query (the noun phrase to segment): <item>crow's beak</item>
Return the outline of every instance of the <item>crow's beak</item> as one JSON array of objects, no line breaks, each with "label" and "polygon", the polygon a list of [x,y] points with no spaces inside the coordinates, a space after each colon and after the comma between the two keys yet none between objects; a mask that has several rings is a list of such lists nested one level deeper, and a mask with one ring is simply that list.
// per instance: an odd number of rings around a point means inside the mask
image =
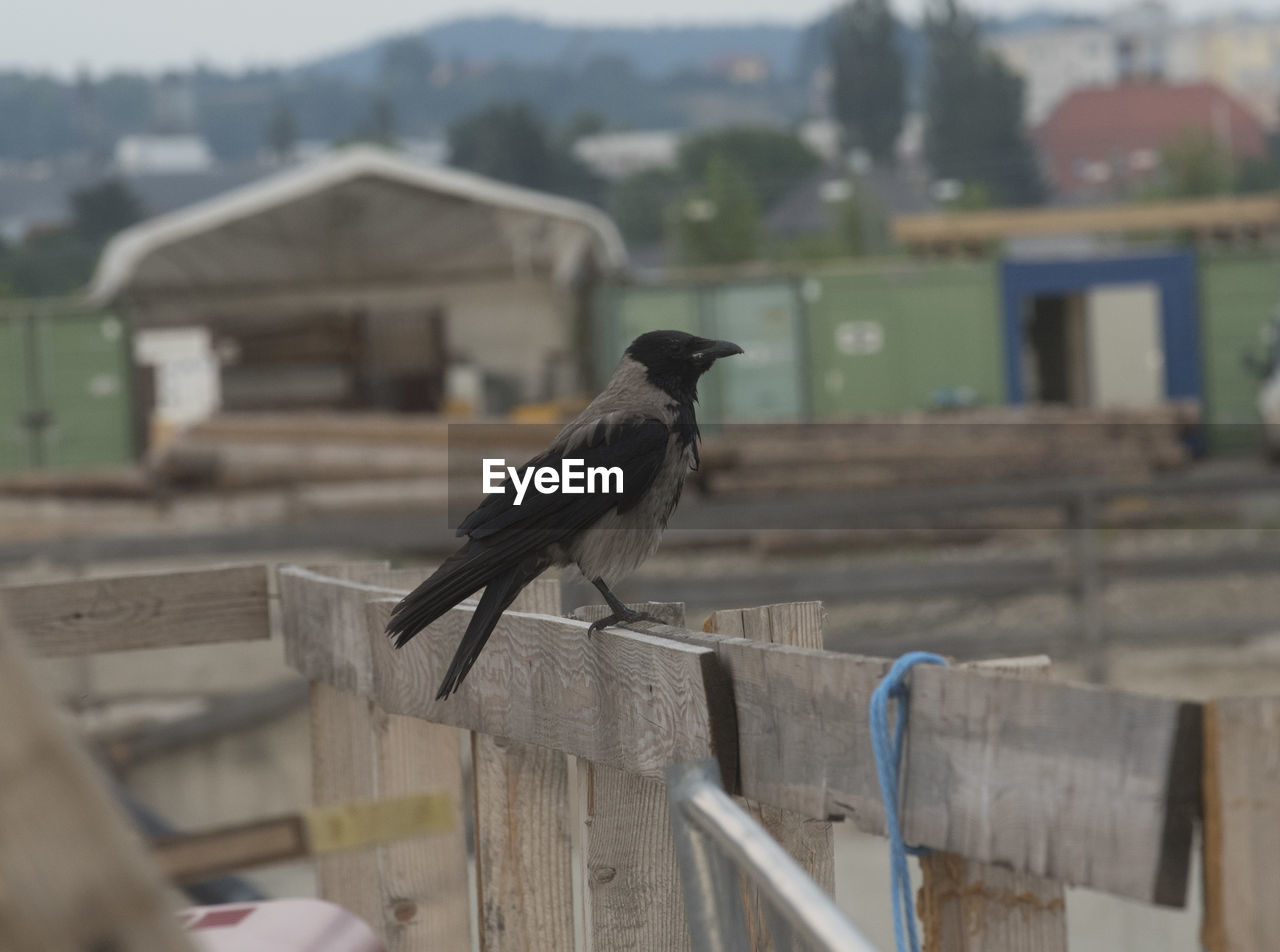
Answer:
[{"label": "crow's beak", "polygon": [[709,340],[692,355],[693,360],[700,362],[710,361],[743,353],[743,349],[734,343],[724,340]]}]

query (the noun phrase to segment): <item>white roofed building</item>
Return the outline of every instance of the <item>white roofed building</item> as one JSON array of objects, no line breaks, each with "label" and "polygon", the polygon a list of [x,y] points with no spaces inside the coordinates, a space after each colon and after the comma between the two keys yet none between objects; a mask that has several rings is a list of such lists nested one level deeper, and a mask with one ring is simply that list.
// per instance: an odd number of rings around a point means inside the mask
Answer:
[{"label": "white roofed building", "polygon": [[354,146],[127,229],[107,244],[88,293],[93,302],[118,307],[137,328],[208,326],[222,365],[223,408],[360,407],[430,410],[442,405],[445,370],[459,362],[473,367],[489,383],[490,408],[562,397],[583,388],[588,366],[584,308],[596,278],[626,267],[626,249],[611,219],[591,206],[448,168],[428,166],[376,147]]}]

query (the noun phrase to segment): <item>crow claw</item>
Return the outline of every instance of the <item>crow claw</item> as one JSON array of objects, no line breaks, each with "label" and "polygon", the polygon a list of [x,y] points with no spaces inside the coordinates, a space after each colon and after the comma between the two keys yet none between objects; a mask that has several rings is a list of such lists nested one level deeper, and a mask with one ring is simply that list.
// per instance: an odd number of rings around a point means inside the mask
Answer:
[{"label": "crow claw", "polygon": [[616,612],[597,620],[591,624],[588,630],[589,637],[597,631],[611,626],[631,624],[643,621],[658,622],[662,621],[649,613],[627,609],[622,612]]}]

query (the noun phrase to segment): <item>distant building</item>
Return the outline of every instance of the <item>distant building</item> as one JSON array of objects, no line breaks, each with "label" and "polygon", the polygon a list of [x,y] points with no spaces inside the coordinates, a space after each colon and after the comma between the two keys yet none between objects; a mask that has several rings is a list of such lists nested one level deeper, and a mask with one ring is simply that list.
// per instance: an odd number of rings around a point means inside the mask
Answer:
[{"label": "distant building", "polygon": [[679,132],[663,130],[606,133],[582,137],[573,144],[573,153],[596,174],[609,181],[619,181],[639,172],[651,169],[672,169],[676,167],[680,136]]},{"label": "distant building", "polygon": [[562,398],[585,390],[589,370],[580,343],[586,336],[585,305],[596,282],[627,267],[627,251],[611,219],[591,206],[451,169],[419,163],[397,152],[354,145],[135,226],[111,238],[100,258],[88,297],[97,305],[116,308],[135,329],[205,328],[212,347],[196,348],[190,335],[154,362],[194,359],[211,348],[221,362],[217,391],[225,410],[328,408],[441,409],[452,370],[470,371],[479,406],[500,413],[513,404]]},{"label": "distant building", "polygon": [[117,171],[126,175],[165,174],[180,173],[184,174],[206,172],[214,166],[214,156],[207,143],[202,137],[191,134],[176,134],[172,135],[131,135],[123,137],[117,142],[114,155]]},{"label": "distant building", "polygon": [[1158,175],[1161,151],[1191,129],[1209,133],[1234,159],[1263,156],[1266,151],[1266,134],[1258,118],[1235,98],[1209,82],[1177,85],[1154,82],[1131,82],[1109,87],[1076,90],[1059,103],[1034,133],[1052,183],[1061,197],[1079,200],[1116,197]]},{"label": "distant building", "polygon": [[1274,128],[1280,121],[1280,20],[1264,20],[1237,15],[1218,18],[1178,30],[1171,39],[1167,76],[1172,80],[1185,81],[1200,79],[1215,82],[1232,93],[1256,113],[1268,128]]},{"label": "distant building", "polygon": [[1213,82],[1232,93],[1271,128],[1280,118],[1280,18],[1262,19],[1233,14],[1196,23],[1176,24],[1164,3],[1149,1],[1120,9],[1104,22],[992,35],[986,42],[999,57],[1025,80],[1025,116],[1031,126],[1042,122],[1059,102],[1076,89],[1112,85],[1121,81],[1162,79],[1177,83]]},{"label": "distant building", "polygon": [[720,76],[735,84],[757,84],[769,80],[771,71],[768,58],[759,53],[731,53],[715,58],[710,65],[710,71],[715,75]]}]

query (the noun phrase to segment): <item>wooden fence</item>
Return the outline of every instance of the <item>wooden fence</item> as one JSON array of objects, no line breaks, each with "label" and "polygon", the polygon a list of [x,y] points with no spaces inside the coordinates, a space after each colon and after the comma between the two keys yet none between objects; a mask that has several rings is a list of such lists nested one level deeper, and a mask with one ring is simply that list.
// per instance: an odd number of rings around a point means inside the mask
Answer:
[{"label": "wooden fence", "polygon": [[[451,832],[316,858],[321,893],[374,923],[393,952],[469,948],[475,928],[481,950],[680,950],[688,947],[662,779],[666,764],[715,756],[730,791],[739,794],[820,884],[832,888],[832,820],[882,833],[883,814],[868,734],[867,702],[888,661],[821,650],[821,607],[807,603],[716,613],[699,632],[673,624],[586,634],[593,609],[561,617],[556,583],[534,583],[504,617],[461,691],[448,701],[434,701],[435,690],[473,608],[461,605],[399,652],[381,634],[391,606],[422,572],[361,564],[278,571],[279,621],[287,660],[311,682],[313,790],[316,805],[382,801],[422,793],[449,796],[457,815]],[[919,668],[914,673],[902,810],[905,838],[938,851],[926,861],[921,913],[931,950],[1065,949],[1064,882],[1160,906],[1185,904],[1195,823],[1204,824],[1205,940],[1213,950],[1269,950],[1280,936],[1280,905],[1270,900],[1270,870],[1280,849],[1280,702],[1277,698],[1230,699],[1204,704],[1044,680],[1042,662]],[[0,597],[36,652],[61,654],[269,636],[270,572],[260,566],[0,589]],[[38,851],[49,827],[26,829],[34,810],[60,810],[58,798],[20,804],[5,784],[0,799],[0,856]],[[48,895],[70,897],[72,871],[50,861],[40,872]],[[175,947],[113,932],[121,952]],[[24,672],[0,667],[0,705]],[[21,740],[30,726],[22,717],[6,719],[5,735]],[[0,866],[0,897],[24,868]],[[756,906],[753,931],[759,948],[767,947]],[[650,606],[679,624],[679,606]]]}]

